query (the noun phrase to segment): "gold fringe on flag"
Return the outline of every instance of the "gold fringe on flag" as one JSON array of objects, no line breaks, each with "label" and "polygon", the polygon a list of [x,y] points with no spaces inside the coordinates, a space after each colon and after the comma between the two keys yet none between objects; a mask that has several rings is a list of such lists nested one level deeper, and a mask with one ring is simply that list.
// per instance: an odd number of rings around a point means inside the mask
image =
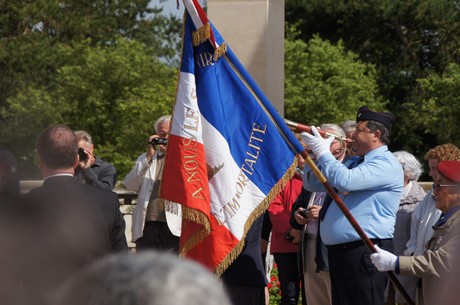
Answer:
[{"label": "gold fringe on flag", "polygon": [[193,32],[192,35],[192,42],[193,46],[197,46],[209,39],[210,39],[211,35],[211,28],[209,22],[208,22],[200,28]]},{"label": "gold fringe on flag", "polygon": [[[246,222],[244,232],[244,236],[245,236],[251,227],[254,221],[263,214],[269,205],[295,174],[298,163],[296,156],[292,164],[283,176],[271,190],[265,198],[257,207],[248,218]],[[223,260],[216,268],[215,273],[218,276],[222,275],[222,274],[233,262],[240,254],[244,246],[244,238],[238,243],[238,244]]]},{"label": "gold fringe on flag", "polygon": [[[193,32],[192,35],[192,43],[195,47],[199,45],[209,39],[210,39],[211,35],[211,30],[210,23],[208,22],[200,28]],[[227,52],[227,45],[224,41],[219,47],[215,49],[213,57],[214,61],[216,61],[221,57]]]},{"label": "gold fringe on flag", "polygon": [[203,226],[203,228],[199,230],[189,237],[186,241],[181,250],[180,256],[184,258],[188,251],[195,246],[210,234],[211,229],[210,228],[210,223],[205,215],[197,210],[182,206],[182,218],[191,221],[195,222]]},{"label": "gold fringe on flag", "polygon": [[219,47],[215,49],[214,54],[214,61],[216,61],[221,57],[227,52],[227,46],[226,42],[223,42]]}]

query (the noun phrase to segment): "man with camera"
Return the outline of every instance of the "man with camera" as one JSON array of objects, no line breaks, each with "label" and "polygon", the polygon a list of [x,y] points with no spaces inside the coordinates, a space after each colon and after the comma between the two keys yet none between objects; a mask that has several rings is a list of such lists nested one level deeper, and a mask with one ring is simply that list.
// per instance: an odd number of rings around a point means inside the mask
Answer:
[{"label": "man with camera", "polygon": [[138,192],[137,203],[133,214],[132,225],[132,240],[136,245],[136,249],[152,249],[172,251],[178,254],[179,243],[179,239],[181,224],[180,213],[171,213],[165,210],[164,202],[159,197],[159,190],[165,159],[165,155],[167,140],[170,128],[171,116],[163,116],[156,120],[154,126],[156,133],[148,138],[147,145],[147,152],[140,155],[130,173],[125,177],[124,182],[127,189]]},{"label": "man with camera", "polygon": [[112,191],[117,180],[116,168],[111,164],[99,158],[94,155],[94,146],[91,135],[87,132],[83,130],[79,130],[75,132],[78,143],[78,152],[79,160],[78,165],[75,169],[75,179],[80,182],[95,186],[102,189]]}]

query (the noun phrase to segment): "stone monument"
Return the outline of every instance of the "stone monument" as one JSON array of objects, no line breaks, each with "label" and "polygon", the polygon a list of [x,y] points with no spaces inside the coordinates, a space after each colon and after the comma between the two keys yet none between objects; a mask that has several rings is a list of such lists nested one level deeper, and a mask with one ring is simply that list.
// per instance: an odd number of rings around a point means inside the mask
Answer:
[{"label": "stone monument", "polygon": [[207,7],[207,13],[208,17],[260,88],[282,116],[284,116],[284,15],[284,0],[208,0]]}]

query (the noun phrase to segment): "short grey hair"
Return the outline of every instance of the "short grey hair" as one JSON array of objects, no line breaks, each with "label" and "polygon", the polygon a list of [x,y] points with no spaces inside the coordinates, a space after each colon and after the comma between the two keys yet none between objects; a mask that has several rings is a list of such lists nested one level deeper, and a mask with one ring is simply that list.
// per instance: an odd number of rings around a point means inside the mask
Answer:
[{"label": "short grey hair", "polygon": [[410,153],[406,151],[398,151],[393,153],[393,155],[398,159],[403,169],[405,177],[406,176],[412,181],[418,181],[419,178],[423,170],[421,163]]},{"label": "short grey hair", "polygon": [[77,142],[81,140],[84,140],[90,143],[91,144],[93,144],[91,135],[86,131],[82,130],[78,130],[74,132],[77,140]]},{"label": "short grey hair", "polygon": [[170,122],[171,120],[171,115],[166,115],[162,116],[155,121],[154,126],[155,132],[158,133],[158,129],[160,125],[167,121]]},{"label": "short grey hair", "polygon": [[351,133],[352,133],[356,130],[357,122],[352,120],[347,120],[343,122],[342,126],[341,126],[344,131],[346,134]]},{"label": "short grey hair", "polygon": [[192,260],[182,259],[176,255],[166,252],[159,252],[152,250],[147,250],[142,252],[134,254],[127,253],[110,255],[94,263],[72,278],[60,290],[55,304],[78,305],[84,304],[99,305],[176,305],[180,304],[195,305],[230,305],[229,297],[225,294],[223,285],[212,272]]},{"label": "short grey hair", "polygon": [[335,135],[339,136],[343,138],[346,138],[346,135],[344,131],[340,126],[336,124],[332,124],[328,123],[329,124],[323,124],[319,127],[323,130],[332,130],[332,132],[329,132]]}]

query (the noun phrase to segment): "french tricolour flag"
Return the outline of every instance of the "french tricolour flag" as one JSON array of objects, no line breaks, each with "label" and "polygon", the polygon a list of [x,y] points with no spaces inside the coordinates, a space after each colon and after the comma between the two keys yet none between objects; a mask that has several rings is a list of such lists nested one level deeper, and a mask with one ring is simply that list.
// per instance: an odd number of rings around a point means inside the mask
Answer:
[{"label": "french tricolour flag", "polygon": [[260,216],[274,197],[295,172],[296,162],[295,155],[304,149],[276,111],[242,66],[207,18],[197,1],[185,0],[186,12],[184,18],[184,34],[180,74],[172,120],[160,195],[165,201],[182,205],[182,234],[180,240],[181,255],[197,260],[219,275],[229,266],[242,250],[245,235],[255,219]]}]

